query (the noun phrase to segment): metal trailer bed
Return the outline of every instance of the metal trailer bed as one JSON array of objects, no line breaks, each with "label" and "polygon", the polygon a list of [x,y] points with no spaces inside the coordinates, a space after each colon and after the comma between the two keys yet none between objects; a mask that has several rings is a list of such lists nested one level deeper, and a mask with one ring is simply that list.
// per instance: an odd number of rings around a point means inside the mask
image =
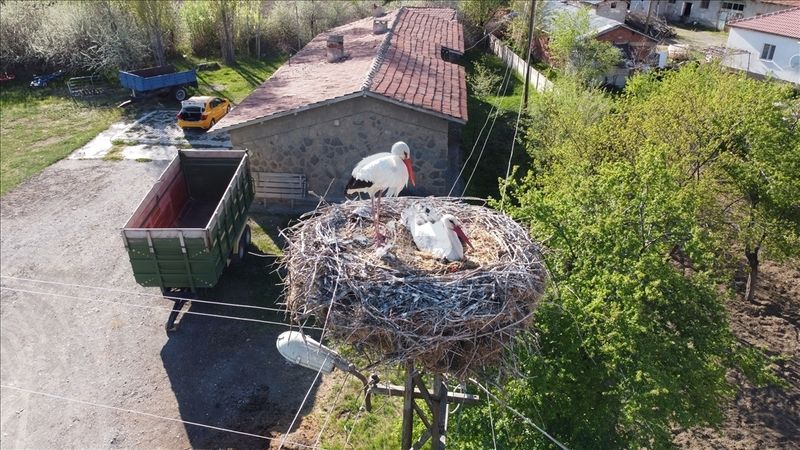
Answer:
[{"label": "metal trailer bed", "polygon": [[196,68],[191,69],[187,71],[177,72],[175,68],[170,65],[147,68],[129,72],[123,71],[119,71],[119,76],[120,84],[124,87],[131,90],[131,94],[133,98],[144,97],[153,94],[170,92],[173,97],[178,101],[184,101],[188,96],[186,86],[192,86],[197,87]]},{"label": "metal trailer bed", "polygon": [[199,291],[216,285],[224,269],[232,262],[243,258],[250,242],[250,230],[246,223],[248,209],[254,197],[254,188],[249,172],[249,160],[245,151],[229,150],[182,150],[164,171],[122,229],[121,234],[129,256],[135,279],[141,286],[161,288],[163,296],[173,299],[175,304],[166,324],[167,331],[175,330],[175,320],[186,301],[197,297]]}]

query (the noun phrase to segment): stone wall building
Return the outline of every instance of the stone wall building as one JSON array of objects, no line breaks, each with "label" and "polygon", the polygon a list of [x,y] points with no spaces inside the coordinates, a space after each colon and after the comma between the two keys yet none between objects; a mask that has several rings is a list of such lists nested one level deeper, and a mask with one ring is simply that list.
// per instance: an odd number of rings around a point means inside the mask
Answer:
[{"label": "stone wall building", "polygon": [[[463,52],[463,31],[454,10],[445,8],[400,8],[379,17],[370,17],[328,31],[316,37],[214,127],[212,131],[229,131],[234,148],[248,149],[251,157],[251,171],[257,181],[266,177],[283,180],[295,175],[307,182],[307,189],[334,201],[344,199],[344,188],[356,163],[369,154],[389,151],[394,142],[402,140],[410,146],[417,185],[406,192],[416,195],[446,195],[458,175],[460,160],[460,129],[467,119],[467,94],[464,68],[450,59],[442,48]],[[264,190],[262,198],[282,197]]]}]

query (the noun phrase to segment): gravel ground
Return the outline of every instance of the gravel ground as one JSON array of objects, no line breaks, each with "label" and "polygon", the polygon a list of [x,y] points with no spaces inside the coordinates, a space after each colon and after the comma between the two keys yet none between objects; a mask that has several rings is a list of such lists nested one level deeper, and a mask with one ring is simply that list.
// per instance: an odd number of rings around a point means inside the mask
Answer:
[{"label": "gravel ground", "polygon": [[[168,301],[158,297],[134,294],[159,294],[157,289],[139,287],[135,281],[118,231],[165,166],[165,161],[141,163],[130,161],[62,160],[0,198],[0,268],[3,289],[0,304],[0,382],[3,386],[0,401],[2,448],[173,448],[206,447],[267,448],[269,441],[123,411],[125,409],[267,436],[284,433],[315,374],[284,362],[275,349],[275,339],[284,328],[249,322],[187,315],[178,332],[168,337],[162,327],[168,311],[147,307],[170,307]],[[229,268],[212,298],[236,302],[258,301],[247,281],[272,269],[264,258],[253,258],[236,268]],[[194,304],[191,311],[244,316],[244,309]],[[121,292],[27,282],[9,277],[19,277],[117,289]],[[23,389],[96,404],[81,403],[18,390]],[[132,304],[118,305],[93,301],[86,298]]]}]

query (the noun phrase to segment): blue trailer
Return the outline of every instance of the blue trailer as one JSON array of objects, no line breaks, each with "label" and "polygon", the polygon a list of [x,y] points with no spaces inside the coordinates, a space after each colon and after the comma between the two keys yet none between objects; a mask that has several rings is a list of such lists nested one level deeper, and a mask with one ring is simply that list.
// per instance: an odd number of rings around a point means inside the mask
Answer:
[{"label": "blue trailer", "polygon": [[168,93],[178,101],[183,101],[188,97],[187,90],[187,86],[192,86],[197,87],[196,69],[192,69],[187,71],[177,72],[173,66],[169,65],[143,69],[129,72],[121,71],[119,73],[120,84],[124,87],[131,90],[132,98],[143,97],[155,94],[164,94]]}]

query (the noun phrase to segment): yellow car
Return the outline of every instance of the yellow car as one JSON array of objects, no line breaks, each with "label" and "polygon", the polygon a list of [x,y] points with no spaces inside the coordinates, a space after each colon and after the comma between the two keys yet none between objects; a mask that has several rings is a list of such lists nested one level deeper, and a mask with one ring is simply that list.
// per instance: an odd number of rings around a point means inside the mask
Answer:
[{"label": "yellow car", "polygon": [[227,100],[219,97],[203,96],[194,96],[181,102],[181,110],[176,117],[178,126],[184,129],[189,128],[201,128],[207,130],[214,126],[217,122],[229,112],[231,108],[231,103]]}]

